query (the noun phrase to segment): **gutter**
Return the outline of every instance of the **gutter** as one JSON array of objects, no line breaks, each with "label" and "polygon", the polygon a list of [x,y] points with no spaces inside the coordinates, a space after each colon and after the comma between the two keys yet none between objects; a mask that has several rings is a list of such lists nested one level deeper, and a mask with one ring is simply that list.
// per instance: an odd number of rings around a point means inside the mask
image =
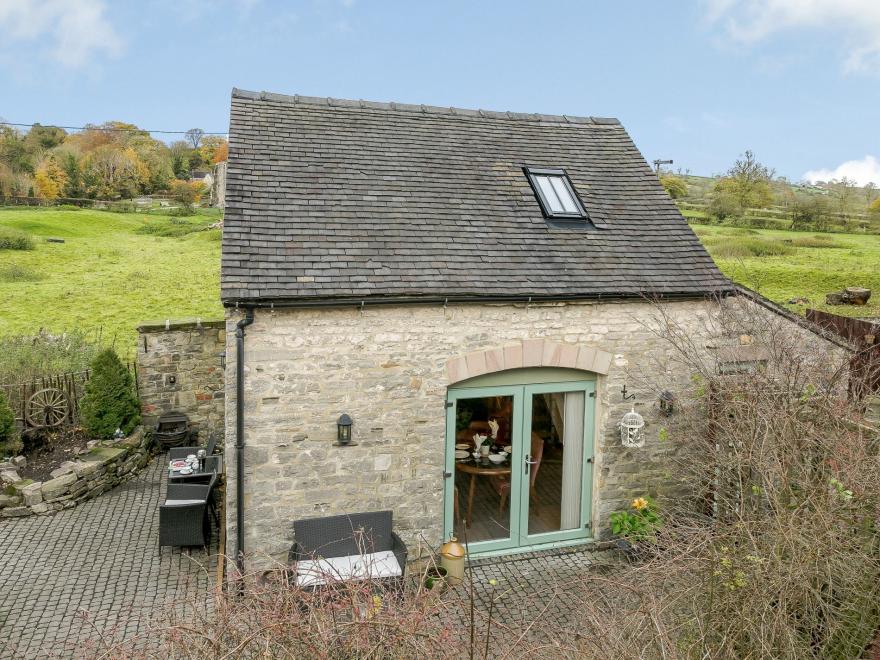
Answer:
[{"label": "gutter", "polygon": [[241,579],[244,572],[244,499],[243,495],[244,479],[244,448],[245,444],[244,429],[244,348],[245,328],[254,322],[254,307],[247,307],[245,311],[245,315],[236,325],[236,445],[236,505],[237,523],[236,546],[236,565]]},{"label": "gutter", "polygon": [[252,299],[230,298],[223,301],[224,306],[234,308],[241,306],[252,309],[257,308],[269,309],[280,308],[317,308],[376,305],[484,304],[573,302],[590,301],[598,302],[656,301],[698,300],[736,295],[737,290],[733,287],[703,293],[685,292],[671,292],[646,295],[642,293],[531,295],[518,294],[512,295],[500,295],[398,296],[333,297],[312,299],[306,298],[266,298]]}]

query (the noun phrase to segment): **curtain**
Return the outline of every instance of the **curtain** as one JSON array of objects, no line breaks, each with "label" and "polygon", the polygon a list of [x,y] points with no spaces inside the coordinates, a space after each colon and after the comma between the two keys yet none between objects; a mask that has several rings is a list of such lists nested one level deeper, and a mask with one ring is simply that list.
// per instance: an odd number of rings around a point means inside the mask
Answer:
[{"label": "curtain", "polygon": [[560,530],[579,528],[581,516],[582,473],[584,442],[584,429],[585,393],[580,391],[553,395],[554,399],[563,398],[563,424],[562,435],[563,447],[561,521]]}]

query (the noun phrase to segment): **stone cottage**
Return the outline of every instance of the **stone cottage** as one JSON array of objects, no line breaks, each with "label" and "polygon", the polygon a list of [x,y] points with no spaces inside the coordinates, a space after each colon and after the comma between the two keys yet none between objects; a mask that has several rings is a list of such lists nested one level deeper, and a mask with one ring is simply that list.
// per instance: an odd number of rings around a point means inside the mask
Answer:
[{"label": "stone cottage", "polygon": [[[294,519],[389,509],[413,556],[454,534],[467,537],[473,553],[499,553],[585,542],[608,534],[608,514],[648,490],[663,491],[671,446],[656,442],[658,391],[638,386],[630,375],[664,363],[663,389],[680,392],[691,374],[668,359],[668,349],[642,321],[653,309],[649,299],[662,299],[665,313],[700,341],[717,300],[735,293],[688,226],[617,119],[499,112],[234,91],[232,96],[226,208],[222,248],[222,298],[227,311],[226,424],[228,553],[243,553],[257,564],[287,557]],[[633,407],[647,422],[640,436],[624,447],[619,422]]]}]

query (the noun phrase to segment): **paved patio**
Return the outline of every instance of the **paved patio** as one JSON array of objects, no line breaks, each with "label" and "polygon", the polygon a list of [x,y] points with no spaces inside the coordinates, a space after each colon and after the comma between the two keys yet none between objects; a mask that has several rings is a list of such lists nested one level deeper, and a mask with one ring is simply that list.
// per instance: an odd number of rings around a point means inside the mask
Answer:
[{"label": "paved patio", "polygon": [[[158,556],[158,508],[165,492],[165,456],[152,461],[139,475],[100,497],[52,516],[15,519],[0,521],[0,658],[60,658],[89,656],[97,649],[82,642],[96,643],[100,633],[118,640],[146,632],[150,617],[162,611],[164,605],[203,595],[213,584],[216,573],[216,544],[208,555],[200,550],[189,554],[165,547]],[[526,641],[553,646],[556,640],[576,634],[576,612],[579,600],[578,577],[597,564],[612,561],[611,554],[592,552],[581,548],[525,554],[504,558],[478,560],[472,564],[477,626],[482,633],[490,603],[494,599],[492,636],[500,641],[518,637],[530,623]],[[449,593],[448,612],[466,631],[470,618],[468,600]],[[464,586],[455,591],[464,596]]]},{"label": "paved patio", "polygon": [[0,521],[0,658],[72,657],[89,651],[79,643],[98,636],[81,614],[86,612],[99,631],[127,637],[142,631],[148,613],[156,611],[161,604],[207,590],[213,583],[216,566],[215,557],[194,549],[191,556],[177,549],[164,548],[158,556],[158,510],[165,491],[165,456],[161,456],[135,477],[102,496],[51,516],[13,519]]}]

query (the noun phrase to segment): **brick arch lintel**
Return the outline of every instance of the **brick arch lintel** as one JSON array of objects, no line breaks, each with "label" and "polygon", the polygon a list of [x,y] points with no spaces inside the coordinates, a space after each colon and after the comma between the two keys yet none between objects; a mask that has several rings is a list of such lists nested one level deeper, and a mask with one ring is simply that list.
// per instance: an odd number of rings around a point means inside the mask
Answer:
[{"label": "brick arch lintel", "polygon": [[529,339],[519,343],[470,353],[449,359],[446,364],[447,377],[450,384],[476,377],[485,374],[519,368],[536,367],[556,367],[577,369],[607,375],[612,359],[612,354],[596,348],[581,344],[569,344],[540,339]]}]

